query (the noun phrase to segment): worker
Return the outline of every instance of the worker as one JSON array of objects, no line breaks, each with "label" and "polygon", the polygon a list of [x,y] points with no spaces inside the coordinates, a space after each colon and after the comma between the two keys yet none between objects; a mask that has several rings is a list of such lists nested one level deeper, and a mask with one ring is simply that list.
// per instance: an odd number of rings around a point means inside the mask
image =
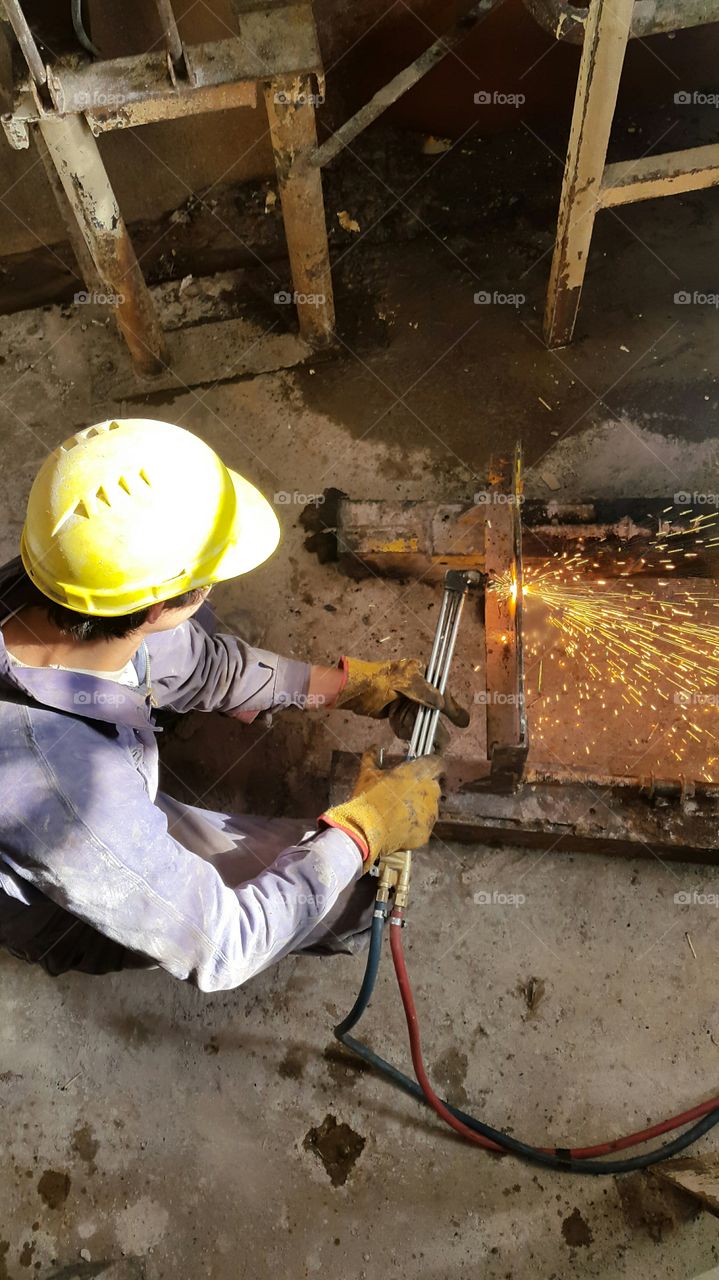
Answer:
[{"label": "worker", "polygon": [[70,437],[47,457],[31,487],[19,556],[0,570],[0,945],[18,957],[40,964],[52,976],[70,970],[97,973],[158,966],[206,991],[234,988],[291,951],[359,951],[371,918],[371,880],[364,874],[383,852],[425,844],[437,816],[441,762],[436,757],[419,759],[382,772],[366,759],[352,798],[308,822],[217,813],[183,804],[158,791],[157,712],[218,712],[246,722],[282,706],[340,708],[405,727],[419,704],[438,708],[457,724],[467,723],[466,713],[426,682],[419,660],[368,662],[344,656],[335,667],[313,666],[260,649],[215,628],[206,598],[211,586],[252,570],[274,553],[280,530],[273,508],[253,485],[228,468],[204,441],[178,426],[145,418],[101,422]]}]

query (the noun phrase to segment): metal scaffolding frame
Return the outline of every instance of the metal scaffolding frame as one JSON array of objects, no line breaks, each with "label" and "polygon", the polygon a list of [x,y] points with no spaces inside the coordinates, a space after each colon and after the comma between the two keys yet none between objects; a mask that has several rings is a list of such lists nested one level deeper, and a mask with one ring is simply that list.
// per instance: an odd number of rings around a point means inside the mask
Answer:
[{"label": "metal scaffolding frame", "polygon": [[[237,36],[190,46],[182,42],[169,0],[154,0],[162,26],[165,47],[160,52],[96,61],[86,52],[45,63],[18,0],[5,0],[5,11],[27,65],[27,76],[13,88],[13,107],[1,120],[11,146],[22,150],[35,140],[86,284],[113,300],[112,306],[138,372],[148,377],[168,368],[164,335],[97,145],[96,137],[108,131],[234,107],[255,107],[260,89],[268,116],[301,339],[313,350],[331,344],[334,338],[333,293],[320,170],[455,47],[498,0],[477,0],[453,27],[440,36],[322,144],[317,141],[315,105],[324,98],[324,74],[310,0],[278,0],[269,8],[241,7]],[[596,216],[601,208],[709,187],[719,183],[719,143],[608,165],[606,155],[628,39],[719,21],[719,0],[592,0],[585,8],[563,0],[524,0],[529,11],[555,38],[583,44],[545,313],[545,338],[551,348],[568,344],[573,334]]]},{"label": "metal scaffolding frame", "polygon": [[456,46],[476,21],[495,6],[499,0],[476,0],[466,13],[321,145],[317,142],[315,104],[324,100],[324,74],[310,0],[277,0],[270,8],[243,6],[237,14],[238,36],[202,44],[183,45],[169,0],[154,0],[162,26],[165,47],[160,52],[96,61],[86,54],[59,58],[46,65],[18,0],[9,0],[4,7],[27,66],[28,76],[13,88],[13,108],[1,117],[11,147],[26,149],[34,136],[87,287],[100,287],[111,303],[138,373],[149,377],[166,369],[168,357],[161,328],[95,139],[108,131],[217,110],[256,105],[259,86],[267,111],[301,338],[311,350],[331,344],[334,337],[333,294],[321,177],[322,168]]},{"label": "metal scaffolding frame", "polygon": [[28,67],[28,74],[14,89],[14,108],[1,118],[9,143],[17,149],[28,148],[33,137],[59,205],[82,274],[89,288],[100,288],[110,303],[138,373],[149,377],[167,368],[165,338],[97,144],[98,136],[108,131],[236,107],[255,107],[259,85],[267,108],[301,337],[314,349],[332,341],[334,318],[331,274],[320,172],[307,162],[316,152],[315,104],[324,94],[324,77],[311,4],[301,1],[242,11],[237,36],[202,44],[182,45],[169,0],[156,0],[166,48],[141,55],[94,61],[84,53],[44,63],[18,0],[10,0],[5,9]]},{"label": "metal scaffolding frame", "polygon": [[644,157],[635,161],[606,164],[606,156],[627,45],[630,38],[719,21],[719,0],[650,0],[593,0],[584,11],[561,0],[524,0],[528,7],[558,39],[582,39],[582,51],[570,137],[563,181],[556,238],[548,288],[544,325],[545,340],[550,348],[560,347],[571,343],[584,281],[595,218],[602,208],[710,187],[719,183],[719,144],[715,144]]}]

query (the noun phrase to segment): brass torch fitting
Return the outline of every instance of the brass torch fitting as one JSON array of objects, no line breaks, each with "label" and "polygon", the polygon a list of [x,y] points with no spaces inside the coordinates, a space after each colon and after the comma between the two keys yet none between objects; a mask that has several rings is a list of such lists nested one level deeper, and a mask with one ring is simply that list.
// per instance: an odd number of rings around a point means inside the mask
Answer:
[{"label": "brass torch fitting", "polygon": [[391,889],[395,891],[394,901],[396,906],[406,907],[409,889],[411,869],[411,854],[410,850],[404,850],[380,856],[379,883],[377,894],[377,902],[387,903]]}]

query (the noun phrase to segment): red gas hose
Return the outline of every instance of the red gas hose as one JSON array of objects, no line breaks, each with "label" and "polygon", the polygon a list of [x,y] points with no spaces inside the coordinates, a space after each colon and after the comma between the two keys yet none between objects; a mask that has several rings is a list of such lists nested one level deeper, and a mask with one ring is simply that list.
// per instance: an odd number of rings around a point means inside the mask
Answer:
[{"label": "red gas hose", "polygon": [[[417,1080],[430,1106],[453,1130],[475,1144],[494,1151],[505,1151],[501,1145],[473,1131],[451,1113],[432,1088],[423,1061],[418,1020],[404,955],[402,937],[402,925],[393,921],[401,921],[404,913],[402,908],[394,908],[390,922],[390,934],[391,952],[407,1023],[412,1060]],[[715,1097],[682,1113],[632,1134],[592,1146],[562,1150],[560,1154],[579,1160],[608,1154],[642,1144],[658,1136],[693,1122],[719,1106],[719,1097]],[[545,1147],[537,1149],[549,1155],[559,1155],[558,1148]]]},{"label": "red gas hose", "polygon": [[402,941],[402,925],[393,921],[402,919],[404,909],[395,907],[390,920],[390,932],[391,952],[406,1018],[409,1036],[412,1060],[417,1080],[421,1087],[430,1105],[441,1118],[453,1129],[462,1136],[476,1144],[490,1150],[499,1151],[504,1150],[500,1145],[476,1133],[454,1117],[432,1088],[425,1070],[421,1049],[419,1026],[413,997],[405,962]]}]

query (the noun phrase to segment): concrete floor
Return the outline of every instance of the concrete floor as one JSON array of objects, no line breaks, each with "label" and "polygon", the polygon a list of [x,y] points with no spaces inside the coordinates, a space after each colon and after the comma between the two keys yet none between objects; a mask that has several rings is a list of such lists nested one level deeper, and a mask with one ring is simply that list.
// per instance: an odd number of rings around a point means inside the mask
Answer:
[{"label": "concrete floor", "polygon": [[[4,956],[0,960],[0,1103],[7,1156],[0,1182],[0,1277],[229,1278],[338,1275],[365,1280],[481,1275],[491,1280],[719,1277],[719,1233],[715,1219],[647,1177],[571,1179],[486,1155],[458,1142],[408,1099],[336,1054],[330,1028],[352,1002],[364,966],[359,958],[291,958],[240,990],[208,997],[157,972],[92,980],[78,975],[53,981]],[[575,346],[551,355],[538,338],[550,229],[508,223],[478,238],[427,235],[406,245],[358,247],[358,303],[374,321],[327,364],[130,403],[98,402],[80,373],[95,332],[56,312],[3,320],[1,495],[7,515],[0,552],[14,555],[27,489],[40,458],[75,426],[115,412],[161,415],[199,432],[268,493],[294,496],[278,505],[286,534],[270,565],[215,594],[222,619],[288,654],[327,660],[346,650],[366,656],[427,652],[436,598],[429,588],[347,581],[305,551],[295,495],[312,495],[333,484],[361,497],[471,494],[493,451],[523,438],[530,492],[567,495],[717,490],[716,310],[672,302],[679,287],[710,289],[718,226],[716,195],[707,194],[602,220]],[[676,905],[678,890],[715,889],[715,876],[698,867],[434,844],[417,859],[407,945],[432,1076],[449,1096],[532,1141],[590,1142],[634,1127],[707,1097],[716,1087],[719,1015],[715,986],[716,907]],[[316,814],[325,802],[328,758],[335,745],[357,749],[372,738],[372,727],[338,713],[319,721],[294,712],[251,730],[217,717],[190,716],[167,731],[164,784],[185,799],[252,810]],[[375,1049],[406,1065],[404,1023],[387,959],[364,1033]],[[519,308],[474,304],[475,291],[511,288],[527,296]],[[54,335],[33,369],[24,354],[32,326]],[[519,894],[521,905],[477,905],[476,893]],[[334,1138],[342,1149],[339,1170],[320,1159]],[[459,682],[470,688],[472,653],[462,652]]]}]

